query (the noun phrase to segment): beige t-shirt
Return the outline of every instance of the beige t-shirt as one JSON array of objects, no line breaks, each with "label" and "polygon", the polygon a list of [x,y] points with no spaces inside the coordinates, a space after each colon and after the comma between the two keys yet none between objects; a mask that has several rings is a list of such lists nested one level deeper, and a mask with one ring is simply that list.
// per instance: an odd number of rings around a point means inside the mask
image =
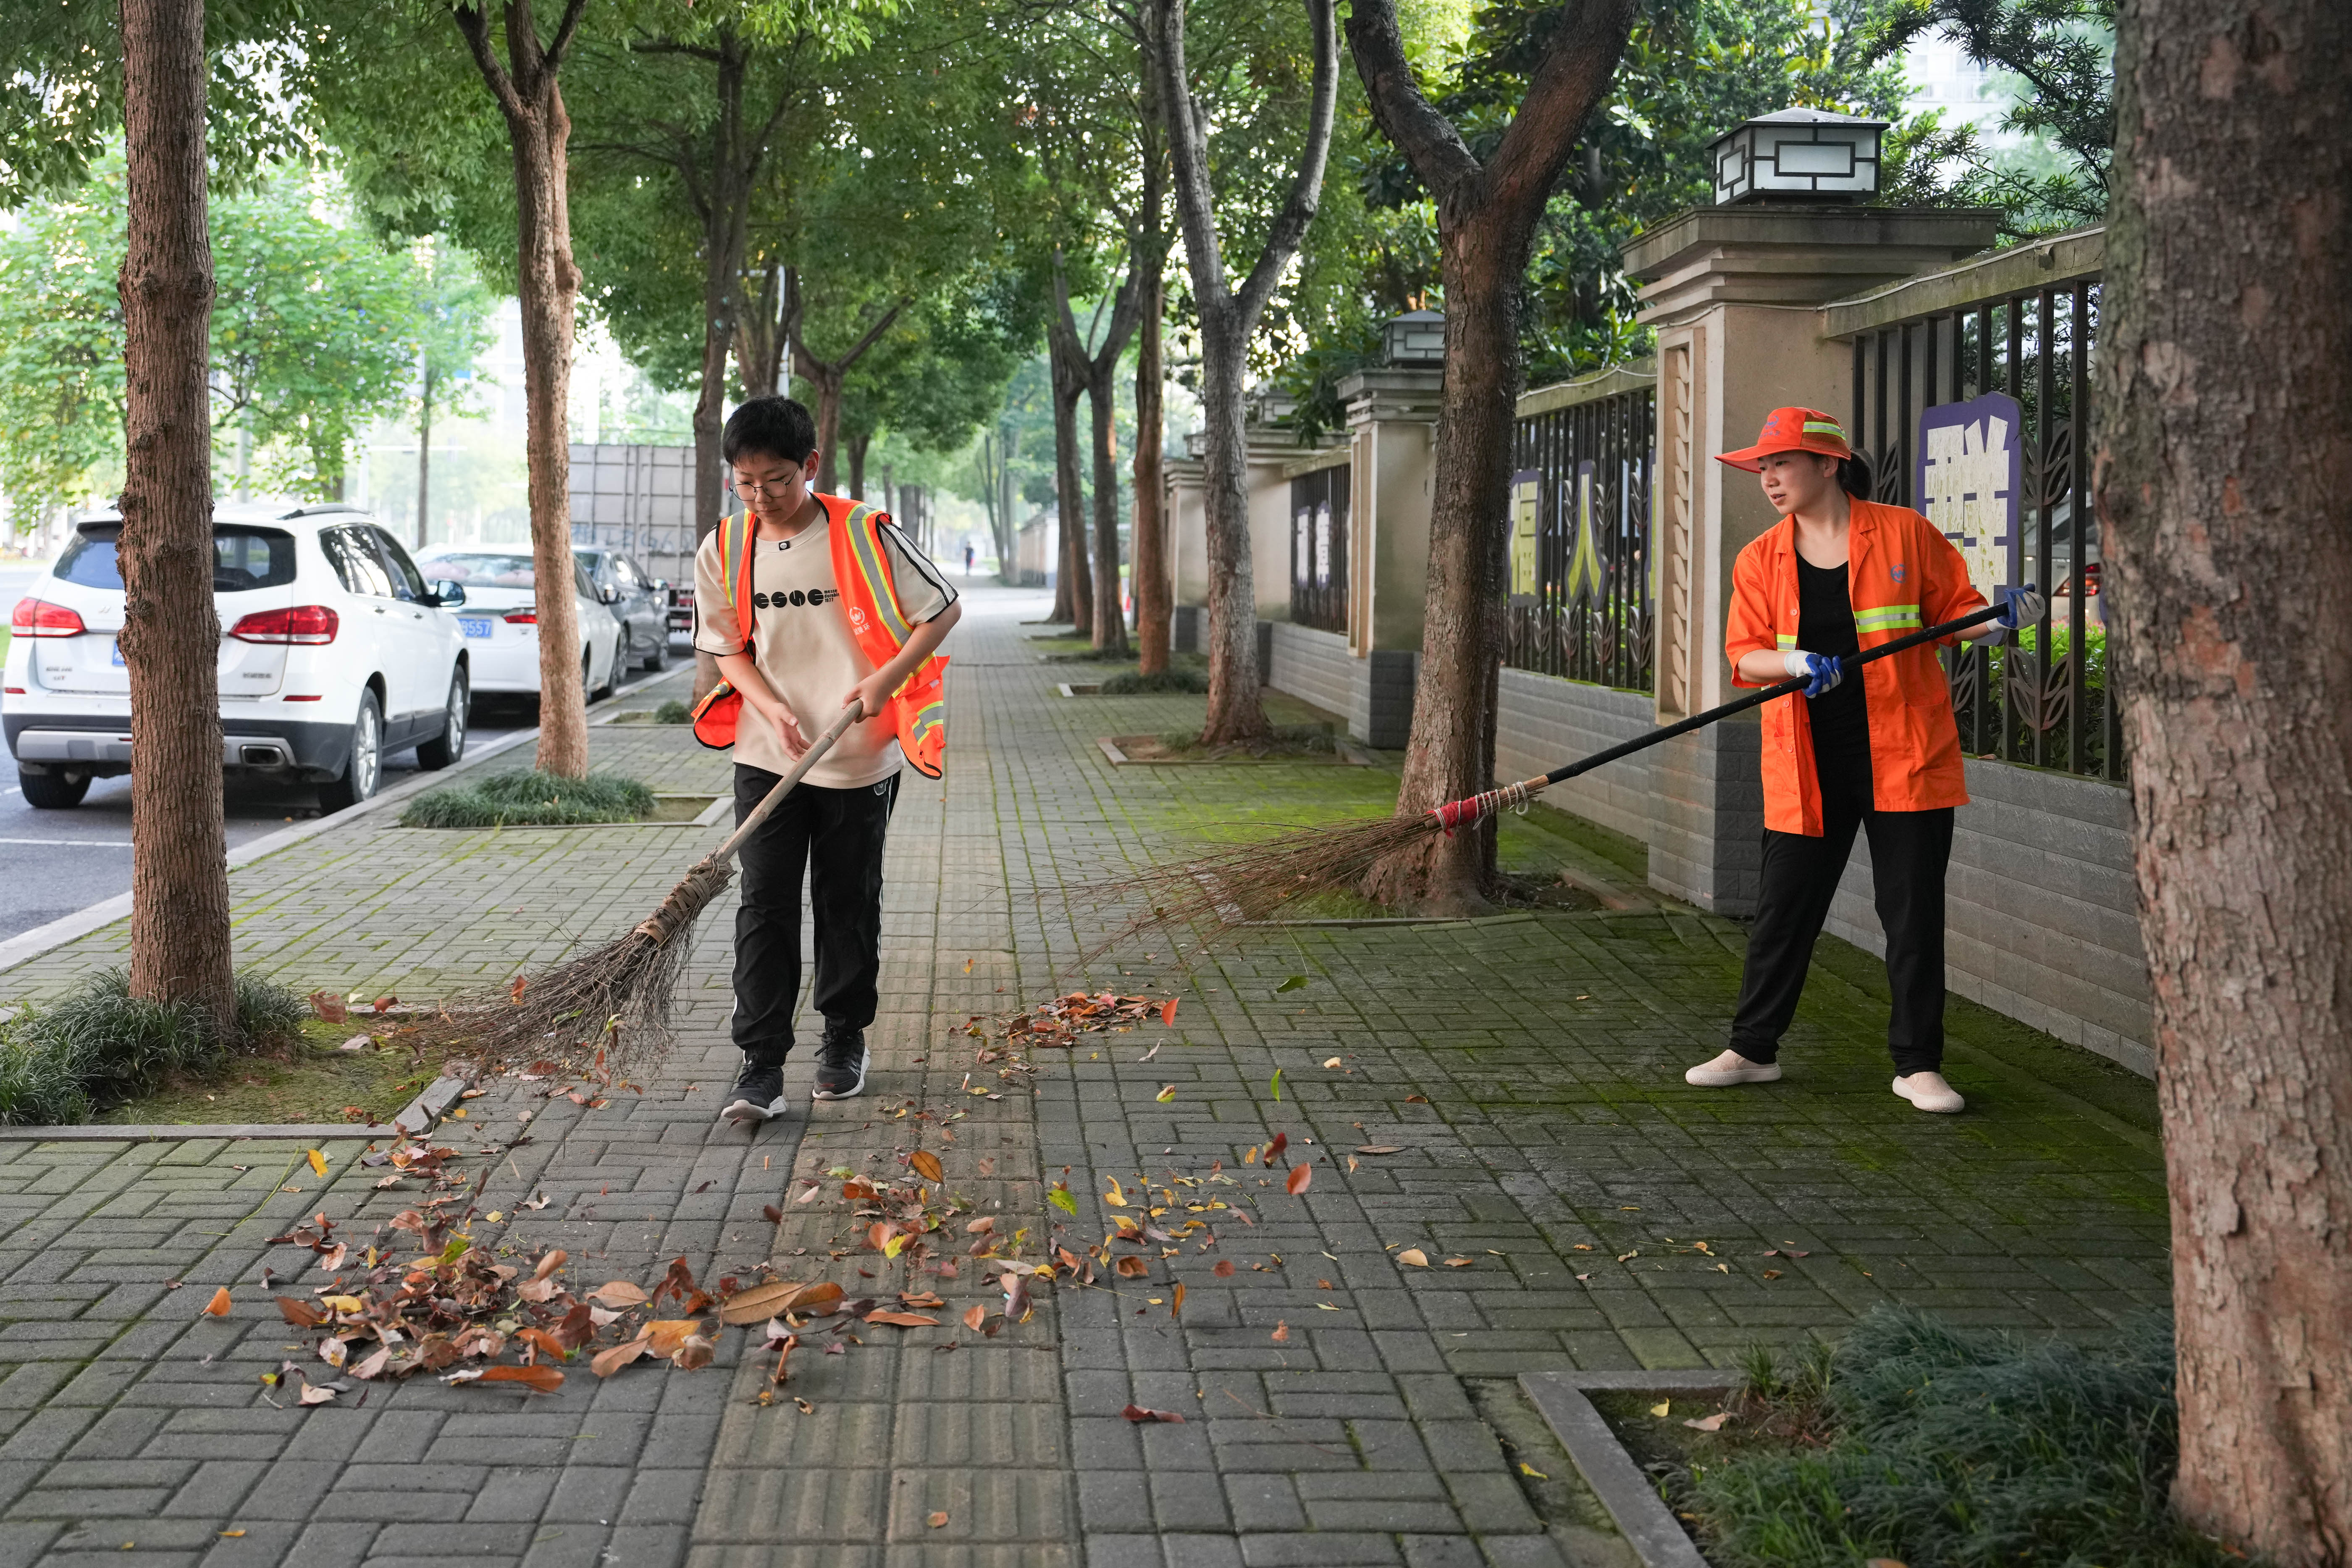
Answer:
[{"label": "beige t-shirt", "polygon": [[[786,542],[752,538],[754,647],[757,668],[799,719],[802,733],[812,741],[833,721],[852,688],[877,668],[858,646],[840,603],[829,536],[830,518],[821,518]],[[854,723],[805,776],[805,783],[829,788],[856,788],[881,783],[898,771],[902,758],[895,735],[879,721]],[[900,609],[911,625],[935,619],[957,595],[941,573],[889,521],[878,527]],[[696,563],[697,649],[715,656],[741,652],[744,638],[719,564],[718,533],[714,529],[698,548]],[[747,706],[739,723],[734,759],[740,763],[782,774],[793,763],[769,721]]]}]

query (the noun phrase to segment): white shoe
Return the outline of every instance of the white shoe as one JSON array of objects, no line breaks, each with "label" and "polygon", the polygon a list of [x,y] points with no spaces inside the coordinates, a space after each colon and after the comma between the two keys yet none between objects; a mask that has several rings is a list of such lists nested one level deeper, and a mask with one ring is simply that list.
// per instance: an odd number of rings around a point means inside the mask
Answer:
[{"label": "white shoe", "polygon": [[1708,1062],[1687,1069],[1685,1075],[1686,1083],[1699,1087],[1724,1087],[1748,1083],[1777,1081],[1782,1075],[1778,1063],[1763,1064],[1751,1061],[1729,1048]]},{"label": "white shoe", "polygon": [[1920,1110],[1941,1113],[1958,1112],[1964,1108],[1965,1100],[1937,1071],[1924,1071],[1894,1078],[1892,1086],[1894,1093],[1908,1101]]}]

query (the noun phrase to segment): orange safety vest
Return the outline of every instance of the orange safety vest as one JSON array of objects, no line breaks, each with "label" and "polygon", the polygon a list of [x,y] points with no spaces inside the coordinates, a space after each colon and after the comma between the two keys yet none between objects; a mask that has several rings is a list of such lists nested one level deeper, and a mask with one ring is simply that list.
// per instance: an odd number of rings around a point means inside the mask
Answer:
[{"label": "orange safety vest", "polygon": [[[1987,602],[1970,583],[1964,559],[1930,521],[1907,509],[1854,500],[1850,502],[1849,591],[1862,649],[1981,608]],[[1968,804],[1965,773],[1948,679],[1932,645],[1923,645],[1864,666],[1875,809],[1917,812]],[[1794,521],[1785,519],[1742,550],[1735,563],[1725,648],[1737,685],[1764,685],[1738,676],[1738,664],[1748,653],[1798,648],[1800,605]],[[1805,699],[1794,694],[1767,703],[1762,710],[1761,765],[1767,829],[1816,837],[1822,835],[1822,808]]]},{"label": "orange safety vest", "polygon": [[[860,649],[877,669],[897,656],[913,632],[899,605],[878,530],[888,515],[863,502],[819,493],[827,514],[832,559],[843,608]],[[927,777],[942,777],[944,737],[943,676],[949,658],[936,654],[926,659],[892,695],[880,720],[890,726],[908,762]],[[720,571],[748,651],[752,647],[752,625],[742,610],[752,600],[753,520],[749,511],[722,520],[717,531]],[[733,747],[742,706],[741,695],[722,679],[695,709],[694,731],[698,741],[715,750]]]}]

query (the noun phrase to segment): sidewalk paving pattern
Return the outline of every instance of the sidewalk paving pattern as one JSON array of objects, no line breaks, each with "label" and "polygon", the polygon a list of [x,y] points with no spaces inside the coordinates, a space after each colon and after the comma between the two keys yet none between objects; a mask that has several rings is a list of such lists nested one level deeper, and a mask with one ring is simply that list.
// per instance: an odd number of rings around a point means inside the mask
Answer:
[{"label": "sidewalk paving pattern", "polygon": [[[1530,1369],[1723,1365],[1748,1343],[1835,1331],[1877,1301],[1910,1301],[1960,1322],[2089,1333],[2168,1297],[2163,1173],[2137,1081],[2085,1096],[2061,1085],[2105,1069],[1956,1002],[1955,1037],[2001,1034],[2009,1048],[1955,1053],[1967,1115],[1922,1117],[1888,1094],[1882,1003],[1862,966],[1818,966],[1779,1085],[1731,1093],[1688,1090],[1681,1068],[1717,1050],[1738,983],[1740,928],[1659,900],[1591,855],[1577,869],[1629,908],[1438,924],[1273,930],[1181,966],[1168,951],[1076,960],[1101,927],[1051,895],[1239,815],[1384,808],[1393,768],[1112,767],[1092,740],[1180,724],[1185,699],[1060,699],[1020,625],[1041,599],[979,591],[954,645],[949,779],[908,778],[891,839],[876,1062],[864,1100],[811,1107],[805,1058],[787,1069],[796,1113],[754,1138],[712,1125],[734,1059],[725,1039],[730,904],[706,916],[689,969],[679,1047],[635,1093],[594,1110],[502,1079],[436,1137],[491,1171],[476,1237],[525,1254],[566,1247],[573,1280],[653,1280],[677,1256],[705,1280],[761,1263],[875,1296],[921,1285],[856,1242],[836,1185],[797,1205],[798,1180],[842,1165],[881,1177],[926,1147],[1005,1233],[1080,1249],[1110,1228],[1109,1186],[1197,1219],[1146,1279],[1039,1288],[1034,1317],[985,1339],[961,1328],[966,1307],[1002,1300],[984,1268],[940,1281],[941,1328],[867,1329],[845,1355],[794,1354],[787,1397],[760,1404],[773,1363],[737,1329],[698,1373],[645,1362],[601,1382],[578,1367],[551,1397],[416,1378],[297,1411],[258,1376],[310,1352],[272,1308],[261,1270],[307,1295],[310,1253],[266,1241],[317,1210],[362,1237],[409,1203],[337,1141],[322,1182],[292,1143],[0,1143],[0,1562],[303,1563],[1165,1565],[1630,1563],[1630,1555],[1562,1474],[1567,1467],[1508,1380]],[[382,813],[236,872],[238,955],[299,984],[427,996],[542,964],[638,917],[719,831],[688,826],[434,833],[402,829]],[[1033,1053],[1034,1078],[978,1062],[963,1023],[1081,986],[1180,999],[1177,1018]],[[729,763],[674,728],[596,727],[595,762],[677,790],[723,790]],[[0,995],[37,997],[122,957],[117,925],[0,976]],[[1315,1174],[1296,1198],[1247,1156],[1279,1131]],[[1185,1415],[1182,1424],[1124,1420],[1129,1403]],[[1048,1184],[1066,1180],[1078,1216],[1047,1206]],[[235,1301],[225,1320],[198,1313],[219,1285]]]}]

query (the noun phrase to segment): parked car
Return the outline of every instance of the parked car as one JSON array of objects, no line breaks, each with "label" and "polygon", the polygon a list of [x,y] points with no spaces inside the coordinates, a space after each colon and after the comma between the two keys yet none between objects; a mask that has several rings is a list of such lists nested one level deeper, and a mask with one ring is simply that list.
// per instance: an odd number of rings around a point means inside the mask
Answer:
[{"label": "parked car", "polygon": [[[470,656],[475,692],[537,695],[541,689],[537,573],[529,547],[445,544],[428,547],[418,554],[419,565],[429,582],[461,585],[467,596],[466,612],[456,620]],[[593,700],[608,696],[628,664],[628,630],[606,607],[583,563],[575,556],[572,586],[576,605],[583,684]]]},{"label": "parked car", "polygon": [[574,552],[588,572],[601,602],[629,632],[629,663],[641,663],[645,670],[658,671],[667,668],[669,656],[669,584],[652,577],[635,559],[616,550],[591,546]]},{"label": "parked car", "polygon": [[696,628],[696,589],[691,582],[683,584],[673,584],[669,588],[667,598],[669,607],[668,628],[673,635],[684,635],[690,639]]},{"label": "parked car", "polygon": [[[341,810],[375,794],[386,755],[415,744],[423,768],[444,769],[464,754],[469,692],[469,656],[448,609],[463,602],[463,592],[434,591],[402,545],[359,509],[339,504],[222,502],[214,509],[214,591],[223,633],[216,666],[224,737],[223,765],[230,771],[317,782],[325,807]],[[15,608],[0,698],[0,721],[28,805],[50,809],[79,805],[91,780],[132,770],[128,671],[117,639],[124,623],[124,589],[117,561],[120,517],[85,521],[48,573]]]}]

